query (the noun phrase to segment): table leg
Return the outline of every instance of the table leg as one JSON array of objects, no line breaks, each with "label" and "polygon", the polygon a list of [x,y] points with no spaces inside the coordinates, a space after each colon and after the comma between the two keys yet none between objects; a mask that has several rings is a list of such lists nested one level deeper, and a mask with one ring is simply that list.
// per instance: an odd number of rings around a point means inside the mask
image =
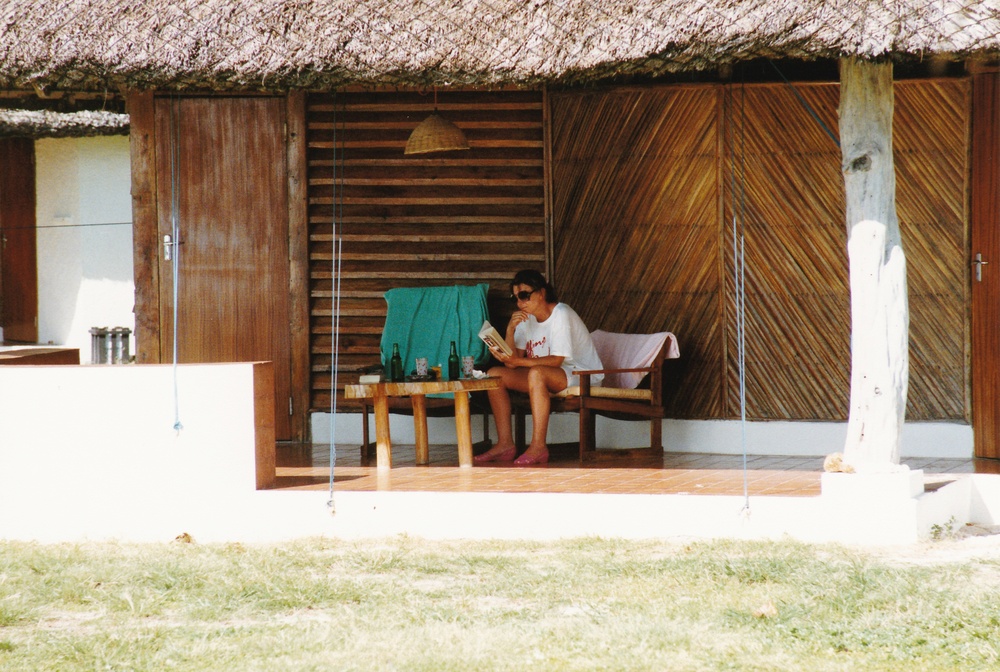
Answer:
[{"label": "table leg", "polygon": [[415,453],[417,465],[425,465],[429,464],[429,448],[426,406],[426,396],[414,394],[411,398],[414,425],[415,441]]},{"label": "table leg", "polygon": [[469,392],[456,391],[454,394],[456,430],[458,447],[459,467],[471,467],[473,464],[470,411],[469,406]]},{"label": "table leg", "polygon": [[388,402],[388,397],[384,394],[376,393],[373,399],[376,433],[376,462],[377,469],[390,469],[392,465]]}]

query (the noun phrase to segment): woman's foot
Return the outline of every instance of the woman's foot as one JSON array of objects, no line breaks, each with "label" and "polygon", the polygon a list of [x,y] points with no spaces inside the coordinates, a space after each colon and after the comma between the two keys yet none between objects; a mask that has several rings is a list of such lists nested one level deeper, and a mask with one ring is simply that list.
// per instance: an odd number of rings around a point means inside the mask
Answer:
[{"label": "woman's foot", "polygon": [[543,449],[539,451],[533,451],[529,450],[515,460],[514,461],[514,466],[527,466],[545,464],[549,461],[549,454],[547,449]]},{"label": "woman's foot", "polygon": [[512,446],[507,449],[494,447],[482,455],[474,456],[474,463],[503,462],[508,462],[513,461],[516,455],[516,446]]}]

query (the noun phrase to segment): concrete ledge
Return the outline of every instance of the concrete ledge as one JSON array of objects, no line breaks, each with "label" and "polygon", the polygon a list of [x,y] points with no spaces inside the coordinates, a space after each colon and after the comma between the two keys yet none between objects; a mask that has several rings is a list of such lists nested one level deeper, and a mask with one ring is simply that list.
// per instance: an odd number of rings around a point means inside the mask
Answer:
[{"label": "concrete ledge", "polygon": [[980,522],[973,513],[973,478],[966,476],[919,497],[917,503],[916,535],[920,538],[925,539],[933,537],[936,529],[946,533],[967,523]]},{"label": "concrete ledge", "polygon": [[823,497],[855,501],[871,501],[904,500],[916,497],[924,492],[924,471],[904,469],[894,473],[836,473],[826,472],[821,475],[821,493]]},{"label": "concrete ledge", "polygon": [[[252,491],[218,493],[187,487],[183,482],[133,492],[130,498],[113,497],[96,490],[87,498],[50,491],[33,499],[13,515],[0,515],[0,538],[48,542],[114,538],[129,541],[168,541],[185,531],[201,542],[274,542],[305,537],[352,539],[377,538],[402,534],[433,539],[552,539],[591,536],[637,539],[709,538],[774,539],[790,538],[808,542],[882,546],[911,544],[929,537],[934,525],[990,520],[960,518],[962,507],[971,511],[968,494],[979,488],[966,477],[938,491],[887,506],[845,506],[832,497],[751,497],[747,511],[743,497],[724,496],[537,493],[334,492],[332,510],[328,491]],[[1000,503],[1000,479],[982,486],[991,502]],[[10,503],[0,495],[0,502],[8,512]]]},{"label": "concrete ledge", "polygon": [[[823,473],[821,477],[821,511],[817,522],[825,527],[831,541],[859,544],[908,544],[928,536],[931,523],[923,523],[918,499],[924,492],[923,470],[904,470],[892,473]],[[931,510],[924,506],[923,512]]]},{"label": "concrete ledge", "polygon": [[1000,525],[1000,475],[988,474],[976,474],[966,478],[970,483],[970,489],[969,518],[967,522],[972,522],[985,525]]}]

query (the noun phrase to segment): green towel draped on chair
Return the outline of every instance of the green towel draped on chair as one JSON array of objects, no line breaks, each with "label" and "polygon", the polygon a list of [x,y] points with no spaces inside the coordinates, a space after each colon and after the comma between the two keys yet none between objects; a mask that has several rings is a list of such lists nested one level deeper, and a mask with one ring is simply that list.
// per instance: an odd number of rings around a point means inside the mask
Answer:
[{"label": "green towel draped on chair", "polygon": [[[399,344],[404,371],[407,375],[414,370],[416,357],[428,357],[429,367],[440,363],[446,377],[450,343],[454,339],[459,357],[472,355],[478,368],[484,366],[490,359],[489,351],[477,335],[484,320],[488,319],[487,297],[488,285],[483,283],[472,286],[451,286],[389,289],[386,293],[387,315],[380,345],[382,365],[387,373],[394,343]],[[368,464],[374,445],[369,440],[368,415],[371,400],[364,400],[363,405],[363,427],[362,464]],[[428,396],[428,410],[452,407],[453,393]],[[484,414],[484,445],[489,446],[487,419],[488,404],[476,400],[476,393],[472,393],[471,406]],[[391,412],[412,413],[412,407],[407,399],[391,398],[389,402]],[[396,406],[393,402],[406,402]]]},{"label": "green towel draped on chair", "polygon": [[398,343],[405,373],[409,375],[415,368],[415,357],[427,357],[429,366],[442,365],[443,375],[447,377],[447,365],[451,341],[455,340],[458,357],[472,355],[478,368],[489,361],[489,351],[478,336],[479,329],[488,317],[487,300],[488,284],[481,283],[476,285],[399,288],[390,289],[384,294],[388,310],[381,341],[381,360],[387,372],[394,343]]}]

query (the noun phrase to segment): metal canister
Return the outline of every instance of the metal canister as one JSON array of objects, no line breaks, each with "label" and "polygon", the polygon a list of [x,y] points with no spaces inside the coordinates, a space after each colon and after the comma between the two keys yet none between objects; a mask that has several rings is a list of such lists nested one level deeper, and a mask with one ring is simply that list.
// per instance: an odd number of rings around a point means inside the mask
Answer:
[{"label": "metal canister", "polygon": [[94,327],[89,330],[91,337],[91,364],[97,364],[108,363],[108,329],[105,327]]},{"label": "metal canister", "polygon": [[102,363],[107,364],[114,364],[114,355],[113,330],[108,329],[104,337],[102,352]]},{"label": "metal canister", "polygon": [[124,327],[117,327],[111,330],[112,354],[111,363],[118,364],[125,364],[129,362],[130,356],[130,339],[131,329]]}]

